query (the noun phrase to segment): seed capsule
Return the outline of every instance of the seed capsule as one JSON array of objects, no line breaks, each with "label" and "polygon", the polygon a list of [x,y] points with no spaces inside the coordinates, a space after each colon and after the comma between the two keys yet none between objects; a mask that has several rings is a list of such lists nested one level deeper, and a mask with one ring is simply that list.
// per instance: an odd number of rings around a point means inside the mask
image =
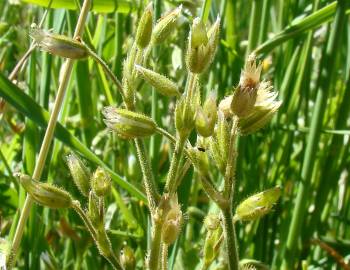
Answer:
[{"label": "seed capsule", "polygon": [[174,243],[181,231],[181,229],[183,221],[183,217],[182,212],[179,205],[178,204],[174,204],[170,210],[168,212],[165,218],[165,220],[162,227],[162,239],[163,243],[169,245]]},{"label": "seed capsule", "polygon": [[135,65],[136,70],[137,70],[144,80],[145,80],[151,85],[160,93],[164,95],[169,97],[174,96],[180,96],[180,91],[179,93],[178,87],[175,83],[163,75],[160,74],[148,69],[142,67],[138,65]]},{"label": "seed capsule", "polygon": [[105,118],[104,120],[108,128],[114,131],[121,137],[125,139],[130,139],[143,137],[150,136],[156,132],[157,125],[152,119],[144,115],[124,109],[121,109],[109,106],[104,108],[102,112]]},{"label": "seed capsule", "polygon": [[195,126],[196,124],[196,129],[199,134],[204,137],[208,137],[212,135],[214,131],[214,129],[217,119],[217,112],[216,99],[215,97],[212,93],[209,98],[205,101],[203,108],[198,108],[197,112]]},{"label": "seed capsule", "polygon": [[235,220],[248,221],[255,220],[267,214],[272,209],[273,205],[277,202],[280,197],[281,193],[281,188],[277,186],[277,187],[272,188],[256,194],[248,198],[239,204],[236,210],[236,213],[234,217]]},{"label": "seed capsule", "polygon": [[140,19],[138,26],[135,40],[139,48],[143,48],[147,47],[151,39],[152,34],[153,14],[152,3],[150,3],[146,8]]},{"label": "seed capsule", "polygon": [[68,208],[72,206],[72,199],[69,193],[66,191],[51,184],[47,183],[42,183],[32,179],[30,176],[23,174],[19,173],[15,175],[19,180],[24,189],[31,195],[35,202],[44,206],[52,208]]},{"label": "seed capsule", "polygon": [[65,36],[51,33],[45,30],[40,29],[35,26],[33,26],[30,31],[30,35],[38,45],[41,49],[52,54],[67,58],[74,59],[79,59],[84,58],[88,56],[88,51],[86,47],[78,41]]},{"label": "seed capsule", "polygon": [[90,187],[90,178],[91,176],[89,171],[82,161],[76,155],[72,153],[67,156],[67,164],[68,166],[74,182],[77,187],[82,194],[87,197],[89,195]]},{"label": "seed capsule", "polygon": [[152,42],[154,45],[158,45],[162,43],[166,40],[176,27],[177,20],[180,14],[182,9],[182,5],[181,5],[166,15],[160,18],[154,28],[153,34],[152,37]]},{"label": "seed capsule", "polygon": [[98,167],[94,173],[91,180],[91,184],[93,192],[99,197],[103,197],[107,195],[110,191],[111,187],[111,181],[110,177],[105,170],[99,167]]}]

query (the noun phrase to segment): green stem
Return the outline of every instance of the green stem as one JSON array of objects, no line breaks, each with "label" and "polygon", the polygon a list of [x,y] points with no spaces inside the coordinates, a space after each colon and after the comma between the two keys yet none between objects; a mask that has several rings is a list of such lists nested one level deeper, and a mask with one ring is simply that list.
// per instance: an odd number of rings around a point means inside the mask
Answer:
[{"label": "green stem", "polygon": [[162,246],[162,251],[161,266],[161,270],[167,270],[168,268],[168,245],[163,243]]},{"label": "green stem", "polygon": [[[81,208],[80,204],[78,201],[74,201],[72,207],[77,213],[83,221],[85,225],[88,229],[94,241],[99,248],[101,255],[105,257],[113,267],[114,269],[119,270],[123,270],[123,268],[113,252],[110,242],[106,233],[102,227],[102,233],[98,234],[90,219]],[[101,251],[105,249],[100,248],[101,246],[105,247],[106,244],[107,246],[107,250],[103,252]],[[104,241],[100,242],[102,240],[101,236],[103,236]]]},{"label": "green stem", "polygon": [[222,210],[223,224],[223,232],[225,240],[228,264],[228,269],[231,270],[238,270],[239,268],[239,260],[237,244],[236,236],[232,215],[232,210],[230,206],[229,208]]},{"label": "green stem", "polygon": [[143,180],[145,188],[149,206],[152,216],[153,216],[156,206],[158,205],[159,197],[156,184],[151,170],[151,165],[146,153],[144,142],[140,139],[134,139],[135,144],[139,161],[140,164],[143,177]]},{"label": "green stem", "polygon": [[161,232],[162,224],[158,222],[155,222],[153,225],[153,232],[151,244],[150,252],[148,260],[148,269],[151,270],[158,270],[160,253],[161,241]]},{"label": "green stem", "polygon": [[179,167],[181,157],[184,150],[185,143],[187,139],[186,137],[180,136],[180,137],[176,142],[175,149],[172,158],[168,175],[167,174],[167,179],[165,187],[165,190],[171,194],[175,192],[177,187],[176,184],[177,175]]},{"label": "green stem", "polygon": [[[65,68],[63,74],[61,83],[58,90],[52,113],[50,117],[43,141],[36,164],[32,178],[38,180],[40,179],[46,160],[49,149],[52,141],[57,120],[63,101],[68,84],[72,71],[74,60],[70,59],[66,60]],[[15,263],[19,247],[23,234],[26,222],[28,218],[33,201],[30,195],[27,195],[17,226],[12,245],[11,249],[10,254],[7,261],[8,269],[11,269]],[[82,35],[85,23],[91,4],[91,0],[85,0],[75,29],[74,38]]]}]

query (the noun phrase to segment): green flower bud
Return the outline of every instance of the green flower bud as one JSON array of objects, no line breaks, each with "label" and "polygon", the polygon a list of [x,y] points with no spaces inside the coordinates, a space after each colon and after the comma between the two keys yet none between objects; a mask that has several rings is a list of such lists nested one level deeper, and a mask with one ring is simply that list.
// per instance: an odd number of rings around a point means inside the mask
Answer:
[{"label": "green flower bud", "polygon": [[252,259],[241,259],[239,263],[240,269],[249,270],[256,270],[254,269],[261,270],[269,270],[269,266],[259,261]]},{"label": "green flower bud", "polygon": [[204,224],[207,230],[212,230],[210,231],[217,230],[220,226],[220,217],[216,214],[211,213],[206,216],[204,220]]},{"label": "green flower bud", "polygon": [[180,14],[182,9],[182,5],[181,5],[166,15],[160,18],[154,28],[153,34],[152,37],[152,42],[154,45],[158,45],[164,42],[173,31],[176,27],[177,20]]},{"label": "green flower bud", "polygon": [[153,14],[152,3],[149,3],[141,17],[138,26],[135,40],[139,48],[143,49],[143,48],[147,47],[151,39],[152,33],[153,18]]},{"label": "green flower bud", "polygon": [[216,99],[214,95],[210,95],[210,96],[205,102],[203,108],[198,108],[196,117],[196,121],[195,123],[196,129],[199,134],[204,137],[208,137],[212,135],[214,131],[214,129],[217,119],[217,112]]},{"label": "green flower bud", "polygon": [[87,197],[89,193],[90,189],[90,177],[91,177],[90,173],[88,169],[80,159],[76,155],[72,153],[67,156],[67,164],[68,166],[74,182],[77,187],[82,194]]},{"label": "green flower bud", "polygon": [[76,40],[66,37],[66,36],[54,34],[44,30],[40,29],[35,26],[33,26],[30,31],[30,35],[38,45],[41,49],[52,54],[67,58],[74,59],[79,59],[84,58],[88,56],[88,51],[86,47],[80,42]]},{"label": "green flower bud", "polygon": [[205,266],[209,267],[211,264],[217,257],[219,253],[219,249],[217,247],[218,244],[220,240],[219,240],[222,233],[221,230],[215,229],[217,230],[210,230],[207,232],[203,250],[203,262]]},{"label": "green flower bud", "polygon": [[145,80],[157,90],[161,94],[169,97],[174,96],[180,96],[180,91],[179,93],[178,87],[175,83],[163,75],[157,73],[151,70],[142,67],[138,65],[135,65],[136,70],[137,70],[144,80]]},{"label": "green flower bud", "polygon": [[162,242],[168,245],[173,244],[177,238],[181,231],[181,229],[183,221],[183,215],[179,203],[178,205],[177,203],[172,205],[170,210],[167,212],[162,228],[162,233],[161,231],[162,238]]},{"label": "green flower bud", "polygon": [[177,102],[175,110],[175,123],[176,129],[179,134],[184,137],[188,136],[193,129],[195,125],[195,115],[200,103],[200,96],[198,82],[194,82],[197,83],[193,90],[193,94],[184,93]]},{"label": "green flower bud", "polygon": [[102,112],[105,118],[104,120],[108,128],[109,128],[117,133],[117,135],[125,139],[131,139],[150,136],[156,132],[157,125],[152,119],[144,115],[124,109],[121,109],[109,106],[104,108],[103,112]]},{"label": "green flower bud", "polygon": [[214,135],[210,138],[209,143],[209,147],[211,155],[213,158],[217,166],[222,174],[225,174],[225,170],[228,156],[229,140],[230,127],[222,112],[220,111],[219,110],[218,116],[218,120]]},{"label": "green flower bud", "polygon": [[91,184],[93,192],[99,197],[103,197],[107,195],[110,191],[111,187],[111,179],[109,175],[105,170],[100,167],[98,167],[94,173],[91,180]]},{"label": "green flower bud", "polygon": [[192,28],[190,36],[190,41],[192,49],[193,48],[197,48],[204,45],[204,46],[207,45],[208,41],[208,38],[206,28],[204,24],[201,19],[197,17],[193,21]]},{"label": "green flower bud", "polygon": [[236,213],[234,217],[234,220],[248,221],[252,221],[257,219],[267,214],[272,209],[273,205],[277,202],[280,197],[281,193],[281,188],[277,186],[277,187],[272,188],[256,194],[247,198],[247,199],[240,203],[236,209]]},{"label": "green flower bud", "polygon": [[19,179],[19,181],[23,187],[31,196],[38,204],[52,208],[68,208],[72,206],[72,199],[69,193],[66,191],[51,184],[47,183],[42,183],[32,179],[29,175],[18,173],[14,175]]},{"label": "green flower bud", "polygon": [[218,18],[216,22],[213,26],[208,33],[209,33],[209,40],[204,25],[197,18],[193,22],[192,29],[190,33],[189,41],[189,45],[187,50],[186,59],[187,66],[189,70],[194,73],[201,73],[205,71],[212,62],[216,53],[219,41],[220,19]]},{"label": "green flower bud", "polygon": [[136,261],[134,253],[132,249],[128,246],[124,246],[124,247],[121,252],[120,257],[120,261],[125,270],[134,270],[136,267]]}]

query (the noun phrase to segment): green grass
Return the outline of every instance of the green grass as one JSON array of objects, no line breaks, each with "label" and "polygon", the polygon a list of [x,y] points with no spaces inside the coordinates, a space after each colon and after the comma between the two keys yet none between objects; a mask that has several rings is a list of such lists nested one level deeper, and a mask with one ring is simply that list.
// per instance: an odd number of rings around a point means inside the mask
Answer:
[{"label": "green grass", "polygon": [[[239,138],[234,206],[251,195],[278,185],[282,187],[281,198],[269,214],[256,221],[235,223],[239,258],[258,260],[273,269],[346,269],[340,258],[350,265],[350,196],[349,181],[350,53],[349,1],[251,0],[172,1],[158,0],[153,3],[155,19],[183,2],[183,11],[177,27],[165,43],[153,49],[149,67],[177,82],[184,89],[186,82],[186,64],[183,56],[187,49],[187,39],[193,16],[198,16],[211,23],[221,16],[221,40],[214,62],[209,70],[199,77],[203,101],[212,89],[220,99],[232,93],[233,87],[238,85],[241,71],[247,55],[253,51],[263,63],[263,78],[271,80],[283,104],[270,123],[259,132]],[[126,245],[133,250],[137,263],[137,269],[145,269],[145,259],[152,235],[147,199],[137,152],[144,151],[151,164],[153,177],[160,191],[164,189],[174,150],[172,142],[157,133],[134,146],[133,140],[124,140],[106,130],[101,111],[107,105],[121,106],[122,102],[118,89],[101,67],[90,58],[74,62],[70,81],[67,86],[54,135],[42,173],[42,179],[62,187],[82,202],[87,202],[75,187],[64,157],[71,152],[76,152],[93,172],[99,165],[111,175],[113,188],[106,200],[106,228],[116,255]],[[40,22],[50,1],[33,1],[27,0],[16,6],[7,1],[0,2],[0,97],[6,101],[6,108],[0,112],[0,253],[6,253],[6,244],[12,241],[26,194],[12,174],[19,171],[32,176],[60,82],[60,71],[65,60],[35,49],[13,81],[9,76],[17,63],[30,47],[31,41],[28,31],[32,22]],[[56,210],[33,205],[25,228],[16,265],[16,269],[112,269],[94,245],[89,233],[77,214],[66,209]],[[121,81],[123,63],[132,43],[138,21],[148,1],[121,1],[116,8],[114,1],[95,0],[85,25],[82,40],[100,56]],[[202,219],[210,212],[219,213],[218,206],[205,194],[200,179],[202,175],[190,167],[177,191],[179,201],[186,218],[179,237],[169,248],[168,269],[201,269],[204,243],[207,235]],[[174,117],[175,99],[162,96],[146,83],[139,82],[136,110],[154,119],[158,125],[175,136]],[[79,13],[76,2],[54,0],[44,22],[44,28],[72,37]],[[216,186],[223,186],[223,177],[215,166],[210,166],[211,179]],[[226,261],[224,246],[210,269],[219,269],[220,264]],[[194,131],[189,138],[194,146],[196,139]],[[178,162],[182,167],[187,158],[181,158]]]}]

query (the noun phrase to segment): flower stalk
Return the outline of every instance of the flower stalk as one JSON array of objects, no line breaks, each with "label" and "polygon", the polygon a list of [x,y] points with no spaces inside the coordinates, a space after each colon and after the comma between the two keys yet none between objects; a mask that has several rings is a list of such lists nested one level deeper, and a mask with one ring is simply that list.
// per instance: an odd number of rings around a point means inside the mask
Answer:
[{"label": "flower stalk", "polygon": [[[72,71],[74,60],[68,59],[65,64],[62,78],[57,94],[53,109],[48,124],[43,141],[36,164],[32,178],[38,181],[41,177],[51,143],[53,138],[54,132],[56,125],[58,116],[61,109],[65,94]],[[25,226],[27,220],[33,203],[33,198],[29,195],[27,195],[16,229],[11,249],[9,256],[7,260],[7,269],[12,269],[16,261],[16,258],[22,237]],[[81,10],[75,30],[74,37],[75,38],[82,35],[85,23],[91,4],[91,0],[85,0]]]}]

